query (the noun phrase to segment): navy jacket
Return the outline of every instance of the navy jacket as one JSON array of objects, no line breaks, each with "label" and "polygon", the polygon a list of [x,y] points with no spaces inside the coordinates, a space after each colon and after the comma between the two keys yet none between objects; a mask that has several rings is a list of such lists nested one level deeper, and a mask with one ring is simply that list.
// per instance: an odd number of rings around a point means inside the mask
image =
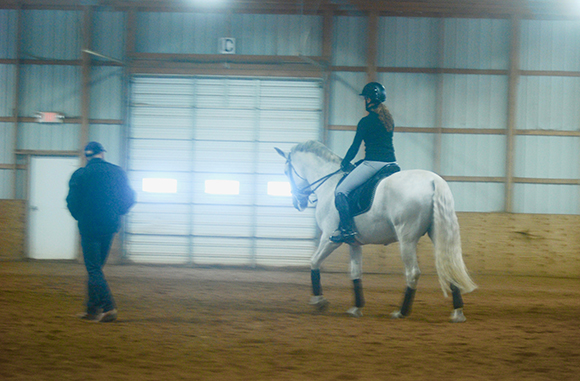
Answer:
[{"label": "navy jacket", "polygon": [[89,161],[86,166],[75,171],[71,177],[69,184],[69,192],[66,199],[68,208],[72,215],[78,222],[79,232],[84,236],[96,236],[116,233],[120,226],[120,217],[128,212],[135,201],[135,192],[130,188],[126,174],[120,167],[95,157]]}]

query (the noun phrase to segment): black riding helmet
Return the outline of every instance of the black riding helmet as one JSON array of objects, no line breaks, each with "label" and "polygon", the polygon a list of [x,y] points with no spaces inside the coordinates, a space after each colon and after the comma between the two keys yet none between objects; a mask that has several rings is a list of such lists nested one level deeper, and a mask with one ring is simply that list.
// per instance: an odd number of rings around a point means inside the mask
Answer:
[{"label": "black riding helmet", "polygon": [[381,84],[377,82],[371,82],[366,84],[363,89],[360,95],[371,100],[371,104],[376,105],[380,104],[386,100],[386,91],[385,87]]}]

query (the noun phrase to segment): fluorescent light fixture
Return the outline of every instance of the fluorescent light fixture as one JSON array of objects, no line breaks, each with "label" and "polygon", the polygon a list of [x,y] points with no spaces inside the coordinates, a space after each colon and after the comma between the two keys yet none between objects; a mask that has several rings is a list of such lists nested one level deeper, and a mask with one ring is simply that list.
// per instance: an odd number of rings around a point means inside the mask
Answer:
[{"label": "fluorescent light fixture", "polygon": [[268,182],[267,187],[267,194],[271,196],[286,196],[291,197],[291,190],[290,183],[288,182]]},{"label": "fluorescent light fixture", "polygon": [[239,195],[239,181],[231,180],[205,180],[205,193],[209,194],[224,195]]},{"label": "fluorescent light fixture", "polygon": [[177,193],[177,179],[161,178],[143,178],[142,185],[142,191],[150,193]]}]

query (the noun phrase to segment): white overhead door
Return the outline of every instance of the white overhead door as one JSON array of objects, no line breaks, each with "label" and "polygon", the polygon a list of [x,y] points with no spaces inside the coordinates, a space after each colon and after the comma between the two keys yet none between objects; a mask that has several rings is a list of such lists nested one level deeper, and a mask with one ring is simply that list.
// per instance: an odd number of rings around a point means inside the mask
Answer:
[{"label": "white overhead door", "polygon": [[283,174],[283,159],[275,153],[274,146],[287,150],[295,144],[308,140],[319,140],[322,127],[322,88],[319,80],[192,77],[160,77],[138,76],[133,78],[129,150],[129,176],[138,195],[137,203],[128,217],[126,243],[128,259],[137,262],[213,264],[232,265],[306,265],[315,248],[316,229],[312,207],[301,213],[292,208],[290,197],[268,194],[268,185],[288,181]]}]

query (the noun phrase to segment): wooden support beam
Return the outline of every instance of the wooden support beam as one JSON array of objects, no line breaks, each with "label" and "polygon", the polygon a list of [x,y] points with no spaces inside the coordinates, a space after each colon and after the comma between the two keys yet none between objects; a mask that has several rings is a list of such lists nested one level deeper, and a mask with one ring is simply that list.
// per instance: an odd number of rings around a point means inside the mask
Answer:
[{"label": "wooden support beam", "polygon": [[83,51],[81,52],[82,56],[82,78],[81,101],[81,126],[79,146],[79,153],[88,142],[89,138],[89,122],[90,88],[91,55],[86,52],[91,50],[92,26],[92,8],[88,6],[83,9]]},{"label": "wooden support beam", "polygon": [[517,102],[517,96],[519,76],[519,60],[520,28],[520,20],[518,16],[514,15],[511,19],[510,54],[510,64],[508,78],[508,98],[507,117],[506,156],[506,172],[505,195],[505,202],[504,211],[509,213],[513,212],[513,188],[515,165],[514,159],[515,155],[515,141]]},{"label": "wooden support beam", "polygon": [[378,38],[378,22],[379,18],[378,13],[373,11],[369,13],[368,17],[367,42],[367,82],[373,82],[377,80],[377,60]]},{"label": "wooden support beam", "polygon": [[[14,85],[13,96],[14,96],[12,113],[13,123],[13,133],[12,146],[14,154],[13,157],[14,163],[16,166],[17,160],[16,151],[18,147],[18,143],[19,127],[18,118],[20,106],[19,97],[20,99],[20,76],[21,66],[20,62],[22,39],[22,12],[19,6],[17,9],[17,20],[16,43],[16,54],[17,62],[15,63],[14,78]],[[12,174],[12,196],[15,200],[17,196],[17,168],[14,166]]]}]

